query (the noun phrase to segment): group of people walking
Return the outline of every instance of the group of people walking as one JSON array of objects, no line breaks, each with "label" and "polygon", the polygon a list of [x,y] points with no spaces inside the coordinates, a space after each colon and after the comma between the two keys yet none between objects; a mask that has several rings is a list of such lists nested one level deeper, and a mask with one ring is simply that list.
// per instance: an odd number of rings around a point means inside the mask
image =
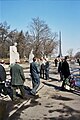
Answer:
[{"label": "group of people walking", "polygon": [[[31,95],[36,95],[38,87],[39,87],[40,83],[40,77],[44,78],[44,75],[46,80],[49,79],[49,63],[47,59],[45,57],[45,62],[44,64],[42,59],[38,59],[34,57],[33,60],[32,64],[31,62],[30,65],[30,72],[32,80],[32,88],[30,92]],[[10,70],[11,82],[12,94],[12,98],[10,99],[15,100],[19,98],[16,96],[16,89],[19,89],[20,91],[21,96],[23,99],[28,97],[26,96],[24,87],[25,77],[22,66],[18,63],[21,61],[17,60],[16,59],[15,64],[10,65]],[[7,92],[6,86],[5,88],[6,78],[6,72],[4,67],[4,63],[1,63],[0,66],[0,96],[1,94],[1,93],[5,95],[9,94]]]},{"label": "group of people walking", "polygon": [[[32,80],[32,88],[30,92],[30,95],[36,95],[38,87],[39,87],[40,83],[40,78],[42,78],[46,80],[50,79],[49,78],[49,62],[47,58],[43,59],[44,58],[39,59],[35,57],[33,58],[33,62],[30,63],[30,72]],[[21,95],[23,99],[28,97],[26,96],[24,86],[25,78],[22,66],[19,65],[19,62],[21,61],[16,60],[15,64],[11,65],[10,68],[11,84],[13,93],[12,100],[13,100],[17,99],[16,92],[17,87],[20,91]],[[70,74],[69,65],[67,61],[67,57],[63,58],[65,59],[62,58],[59,62],[58,69],[59,74],[60,72],[60,78],[62,81],[62,85],[61,87],[63,91],[65,88],[66,80],[69,76]],[[5,86],[6,76],[6,72],[4,68],[3,63],[1,63],[0,66],[0,94],[3,93],[5,95],[7,95],[7,91]]]}]

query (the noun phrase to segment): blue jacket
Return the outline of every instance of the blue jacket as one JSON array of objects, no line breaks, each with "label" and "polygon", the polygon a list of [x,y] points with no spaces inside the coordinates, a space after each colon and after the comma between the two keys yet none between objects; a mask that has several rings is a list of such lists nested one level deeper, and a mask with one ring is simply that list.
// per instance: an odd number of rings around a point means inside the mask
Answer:
[{"label": "blue jacket", "polygon": [[39,78],[39,71],[38,66],[36,62],[32,62],[30,65],[30,69],[31,77],[35,78]]}]

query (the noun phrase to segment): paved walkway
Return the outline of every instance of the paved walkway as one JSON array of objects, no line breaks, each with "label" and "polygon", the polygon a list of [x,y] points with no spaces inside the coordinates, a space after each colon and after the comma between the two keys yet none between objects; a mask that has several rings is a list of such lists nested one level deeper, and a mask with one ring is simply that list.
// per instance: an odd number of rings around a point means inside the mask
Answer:
[{"label": "paved walkway", "polygon": [[[16,102],[12,102],[9,97],[8,102],[8,107],[7,105],[8,111],[10,113],[6,114],[9,116],[7,120],[80,120],[80,93],[76,92],[72,93],[68,91],[62,91],[61,92],[60,87],[62,83],[59,80],[59,74],[57,74],[57,69],[55,67],[51,66],[50,75],[50,79],[48,81],[41,79],[40,90],[38,91],[38,95],[35,97],[31,97],[26,100],[20,100]],[[31,82],[30,76],[29,73],[29,68],[25,69],[25,74],[26,80],[25,85],[30,87],[30,88],[32,87]]]}]

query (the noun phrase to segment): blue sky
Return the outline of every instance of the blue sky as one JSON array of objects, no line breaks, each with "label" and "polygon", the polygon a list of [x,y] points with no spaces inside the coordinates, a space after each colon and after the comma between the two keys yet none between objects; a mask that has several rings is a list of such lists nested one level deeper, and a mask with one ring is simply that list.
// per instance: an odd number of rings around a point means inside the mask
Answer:
[{"label": "blue sky", "polygon": [[42,20],[46,22],[50,28],[51,28],[52,32],[57,32],[61,31],[62,37],[62,54],[65,55],[68,53],[66,52],[70,49],[73,49],[74,54],[78,51],[80,51],[80,1],[78,0],[0,0],[0,22],[4,22],[5,21],[10,25],[12,30],[16,28],[20,31],[20,30],[27,31],[27,27],[31,22],[33,17],[34,18],[38,17]]}]

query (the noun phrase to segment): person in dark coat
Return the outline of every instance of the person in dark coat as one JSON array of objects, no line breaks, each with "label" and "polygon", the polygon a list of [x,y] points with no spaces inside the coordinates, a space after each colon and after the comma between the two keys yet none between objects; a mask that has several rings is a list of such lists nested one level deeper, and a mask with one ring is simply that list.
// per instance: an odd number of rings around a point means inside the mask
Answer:
[{"label": "person in dark coat", "polygon": [[40,79],[39,75],[40,71],[39,71],[38,67],[35,56],[33,59],[33,61],[30,65],[30,71],[32,79],[32,83],[33,89],[32,87],[31,93],[32,95],[36,95],[37,90],[40,84]]},{"label": "person in dark coat", "polygon": [[70,75],[69,65],[67,61],[67,57],[66,56],[62,64],[62,71],[63,79],[62,86],[62,90],[66,90],[65,89],[66,80]]},{"label": "person in dark coat", "polygon": [[4,62],[1,62],[0,65],[0,94],[3,93],[1,94],[7,95],[7,91],[5,86],[6,76],[6,72],[4,66],[3,67]]},{"label": "person in dark coat", "polygon": [[60,81],[63,81],[62,68],[63,59],[62,57],[59,61],[58,70],[59,75],[60,73]]},{"label": "person in dark coat", "polygon": [[77,62],[79,65],[80,67],[80,59],[78,57]]},{"label": "person in dark coat", "polygon": [[43,80],[44,79],[45,71],[45,61],[43,57],[40,59],[40,76]]},{"label": "person in dark coat", "polygon": [[49,78],[49,63],[48,58],[45,58],[45,79],[48,80]]},{"label": "person in dark coat", "polygon": [[17,61],[17,59],[15,64],[11,66],[10,70],[11,80],[11,84],[13,88],[13,100],[17,99],[16,93],[16,89],[19,88],[23,99],[25,96],[25,92],[23,84],[24,85],[25,78],[24,74],[23,69],[19,64],[20,61]]},{"label": "person in dark coat", "polygon": [[57,67],[58,59],[57,61],[57,57],[54,61],[55,65],[55,67]]}]

